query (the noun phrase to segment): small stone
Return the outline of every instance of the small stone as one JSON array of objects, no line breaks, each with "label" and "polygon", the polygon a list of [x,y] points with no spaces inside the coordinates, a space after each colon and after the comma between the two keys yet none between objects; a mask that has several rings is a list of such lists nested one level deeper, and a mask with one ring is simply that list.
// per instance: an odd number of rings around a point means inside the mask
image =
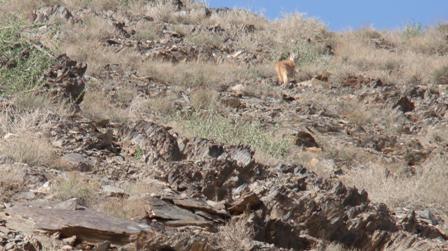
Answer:
[{"label": "small stone", "polygon": [[405,113],[408,112],[413,111],[415,108],[415,106],[413,102],[406,97],[402,97],[393,107],[393,108],[397,108],[401,111]]},{"label": "small stone", "polygon": [[100,243],[97,245],[95,250],[98,251],[108,251],[111,245],[111,242],[109,241],[105,241],[101,243]]},{"label": "small stone", "polygon": [[15,243],[11,242],[8,243],[4,246],[5,250],[11,250],[15,248]]},{"label": "small stone", "polygon": [[72,236],[67,238],[65,238],[61,241],[65,244],[72,246],[76,243],[77,239],[77,236],[75,235]]},{"label": "small stone", "polygon": [[60,161],[60,165],[64,168],[68,170],[74,170],[84,172],[90,171],[92,167],[88,159],[81,154],[77,153],[69,153],[61,157]]},{"label": "small stone", "polygon": [[114,186],[108,185],[106,185],[102,187],[103,192],[109,197],[126,197],[127,195],[123,189]]},{"label": "small stone", "polygon": [[63,251],[72,251],[73,249],[73,247],[69,245],[65,245],[60,249]]}]

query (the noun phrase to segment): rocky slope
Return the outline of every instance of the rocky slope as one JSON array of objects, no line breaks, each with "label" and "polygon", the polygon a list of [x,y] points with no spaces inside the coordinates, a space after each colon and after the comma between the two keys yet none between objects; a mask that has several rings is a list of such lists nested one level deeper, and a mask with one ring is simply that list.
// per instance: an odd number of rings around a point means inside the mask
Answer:
[{"label": "rocky slope", "polygon": [[[11,12],[28,18],[29,25],[19,31],[26,45],[3,40],[0,49],[20,52],[0,57],[1,80],[6,83],[9,71],[16,69],[34,53],[43,53],[50,58],[51,65],[35,80],[41,84],[21,92],[10,92],[6,84],[1,87],[0,168],[3,175],[0,179],[0,250],[352,250],[448,250],[443,195],[437,195],[446,176],[443,168],[447,146],[448,98],[442,73],[435,83],[423,78],[410,83],[394,82],[392,76],[409,77],[385,62],[387,76],[359,71],[341,73],[320,64],[338,65],[343,59],[337,35],[318,28],[308,37],[300,38],[302,61],[296,81],[287,86],[277,86],[271,67],[278,54],[273,48],[284,35],[273,31],[254,14],[228,9],[212,9],[191,1],[141,2],[147,12],[142,13],[130,7],[112,8],[75,5],[62,1],[55,5],[42,4]],[[355,182],[366,178],[355,170],[380,169],[380,178],[373,181],[379,187],[395,182],[397,190],[417,188],[426,195],[415,198],[397,195],[397,202],[369,196],[377,192]],[[399,53],[400,48],[381,34],[371,33],[368,43],[378,53]],[[310,66],[303,62],[314,57],[327,61]],[[443,62],[443,46],[430,56]],[[303,34],[311,26],[313,22],[304,21]],[[252,40],[267,35],[266,40]],[[425,194],[435,193],[435,199]],[[11,8],[6,0],[3,7]]]}]

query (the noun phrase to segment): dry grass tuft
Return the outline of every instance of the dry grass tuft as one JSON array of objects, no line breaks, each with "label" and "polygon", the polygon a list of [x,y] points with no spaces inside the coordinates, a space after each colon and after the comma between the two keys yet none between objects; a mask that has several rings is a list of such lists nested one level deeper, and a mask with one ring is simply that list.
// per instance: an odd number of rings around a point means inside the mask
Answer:
[{"label": "dry grass tuft", "polygon": [[230,220],[226,225],[219,227],[219,230],[217,234],[217,244],[221,249],[226,250],[241,250],[244,241],[251,240],[253,239],[254,229],[251,229],[248,222],[250,218],[246,215],[239,217],[235,217]]},{"label": "dry grass tuft", "polygon": [[119,122],[127,121],[129,118],[128,112],[125,109],[121,109],[113,105],[111,101],[108,97],[105,97],[103,93],[97,92],[92,90],[92,91],[87,92],[81,105],[82,112],[89,118],[95,121],[99,121],[107,119],[112,121]]},{"label": "dry grass tuft", "polygon": [[37,166],[41,165],[46,166],[53,166],[55,163],[55,150],[46,138],[27,133],[13,136],[3,141],[0,145],[0,153],[4,155],[13,158],[17,162],[26,163],[32,166]]},{"label": "dry grass tuft", "polygon": [[286,156],[289,150],[291,143],[291,139],[287,138],[279,139],[279,138],[264,130],[259,123],[244,122],[239,120],[233,120],[229,118],[212,111],[208,113],[202,114],[198,112],[192,114],[186,117],[179,117],[174,121],[180,127],[179,129],[188,135],[203,138],[212,139],[225,144],[243,144],[251,146],[255,150],[272,157],[279,158]]},{"label": "dry grass tuft", "polygon": [[109,215],[114,216],[119,218],[130,219],[132,220],[135,219],[139,220],[139,218],[143,218],[145,215],[145,200],[141,198],[132,199],[132,198],[127,199],[123,198],[107,198],[95,206],[98,210],[103,212]]},{"label": "dry grass tuft", "polygon": [[371,163],[361,168],[355,168],[344,176],[343,180],[349,184],[365,190],[369,193],[369,196],[373,201],[382,202],[392,207],[396,207],[433,208],[441,210],[448,214],[448,209],[445,202],[448,201],[448,194],[445,192],[446,188],[446,179],[448,176],[448,172],[445,167],[447,162],[446,156],[440,155],[426,161],[416,175],[411,177],[395,177],[386,175],[385,166],[376,165]]},{"label": "dry grass tuft", "polygon": [[89,180],[85,177],[75,172],[67,173],[67,175],[56,180],[54,184],[52,185],[51,190],[56,198],[61,200],[65,200],[73,198],[78,198],[81,204],[86,205],[92,204],[95,200],[100,189],[99,185],[96,181]]},{"label": "dry grass tuft", "polygon": [[214,91],[215,90],[204,89],[201,89],[197,90],[191,94],[191,103],[193,107],[197,110],[205,109],[208,110],[216,108],[217,103],[218,92]]},{"label": "dry grass tuft", "polygon": [[448,85],[448,66],[444,66],[440,68],[435,70],[433,73],[433,80],[435,84],[440,85]]}]

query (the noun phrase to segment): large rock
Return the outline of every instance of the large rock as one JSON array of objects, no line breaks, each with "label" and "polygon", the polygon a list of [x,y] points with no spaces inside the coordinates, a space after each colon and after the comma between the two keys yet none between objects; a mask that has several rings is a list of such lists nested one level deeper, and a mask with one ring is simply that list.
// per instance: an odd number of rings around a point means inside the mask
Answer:
[{"label": "large rock", "polygon": [[149,219],[158,219],[164,221],[166,225],[173,226],[194,225],[203,226],[210,225],[211,222],[198,215],[186,209],[181,208],[173,204],[158,198],[152,197],[147,199],[146,209]]},{"label": "large rock", "polygon": [[129,238],[133,235],[149,230],[149,226],[145,224],[139,224],[135,222],[116,218],[108,216],[102,214],[88,209],[84,210],[72,210],[22,206],[18,205],[6,210],[9,215],[20,217],[34,225],[36,229],[43,230],[52,233],[57,232],[61,233],[61,237],[70,237],[75,235],[82,240],[98,241],[105,240],[120,244],[130,242]]},{"label": "large rock", "polygon": [[56,58],[56,62],[51,67],[45,75],[47,83],[44,87],[53,96],[65,98],[78,104],[82,102],[84,94],[85,88],[85,82],[84,75],[87,69],[87,64],[79,63],[69,58],[66,54],[62,54]]},{"label": "large rock", "polygon": [[138,148],[143,153],[143,159],[147,162],[152,162],[161,159],[167,161],[176,161],[182,158],[176,139],[169,133],[167,128],[164,127],[151,122],[141,120],[134,125],[128,128],[124,128],[122,131],[123,139],[126,143],[133,145],[128,147]]}]

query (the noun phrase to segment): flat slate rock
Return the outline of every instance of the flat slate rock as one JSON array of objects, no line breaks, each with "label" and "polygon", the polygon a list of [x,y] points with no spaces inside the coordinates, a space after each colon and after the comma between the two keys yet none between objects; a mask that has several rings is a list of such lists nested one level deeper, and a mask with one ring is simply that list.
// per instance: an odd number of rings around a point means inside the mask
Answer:
[{"label": "flat slate rock", "polygon": [[211,206],[204,201],[186,198],[184,199],[172,199],[173,203],[178,206],[181,207],[194,210],[197,211],[202,211],[215,215],[223,216],[225,217],[229,216],[227,212],[224,210],[220,210]]},{"label": "flat slate rock", "polygon": [[186,209],[182,208],[158,198],[154,197],[149,197],[147,201],[146,210],[149,218],[158,219],[165,220],[163,221],[169,222],[171,221],[181,223],[176,225],[206,225],[210,222]]},{"label": "flat slate rock", "polygon": [[93,241],[108,240],[114,243],[127,243],[131,235],[137,234],[143,231],[149,230],[149,226],[144,224],[139,224],[135,222],[108,216],[88,209],[84,210],[51,209],[35,207],[16,206],[5,210],[11,215],[17,215],[30,220],[34,223],[35,228],[49,232],[59,232],[62,237],[69,237],[75,235],[81,239]]}]

